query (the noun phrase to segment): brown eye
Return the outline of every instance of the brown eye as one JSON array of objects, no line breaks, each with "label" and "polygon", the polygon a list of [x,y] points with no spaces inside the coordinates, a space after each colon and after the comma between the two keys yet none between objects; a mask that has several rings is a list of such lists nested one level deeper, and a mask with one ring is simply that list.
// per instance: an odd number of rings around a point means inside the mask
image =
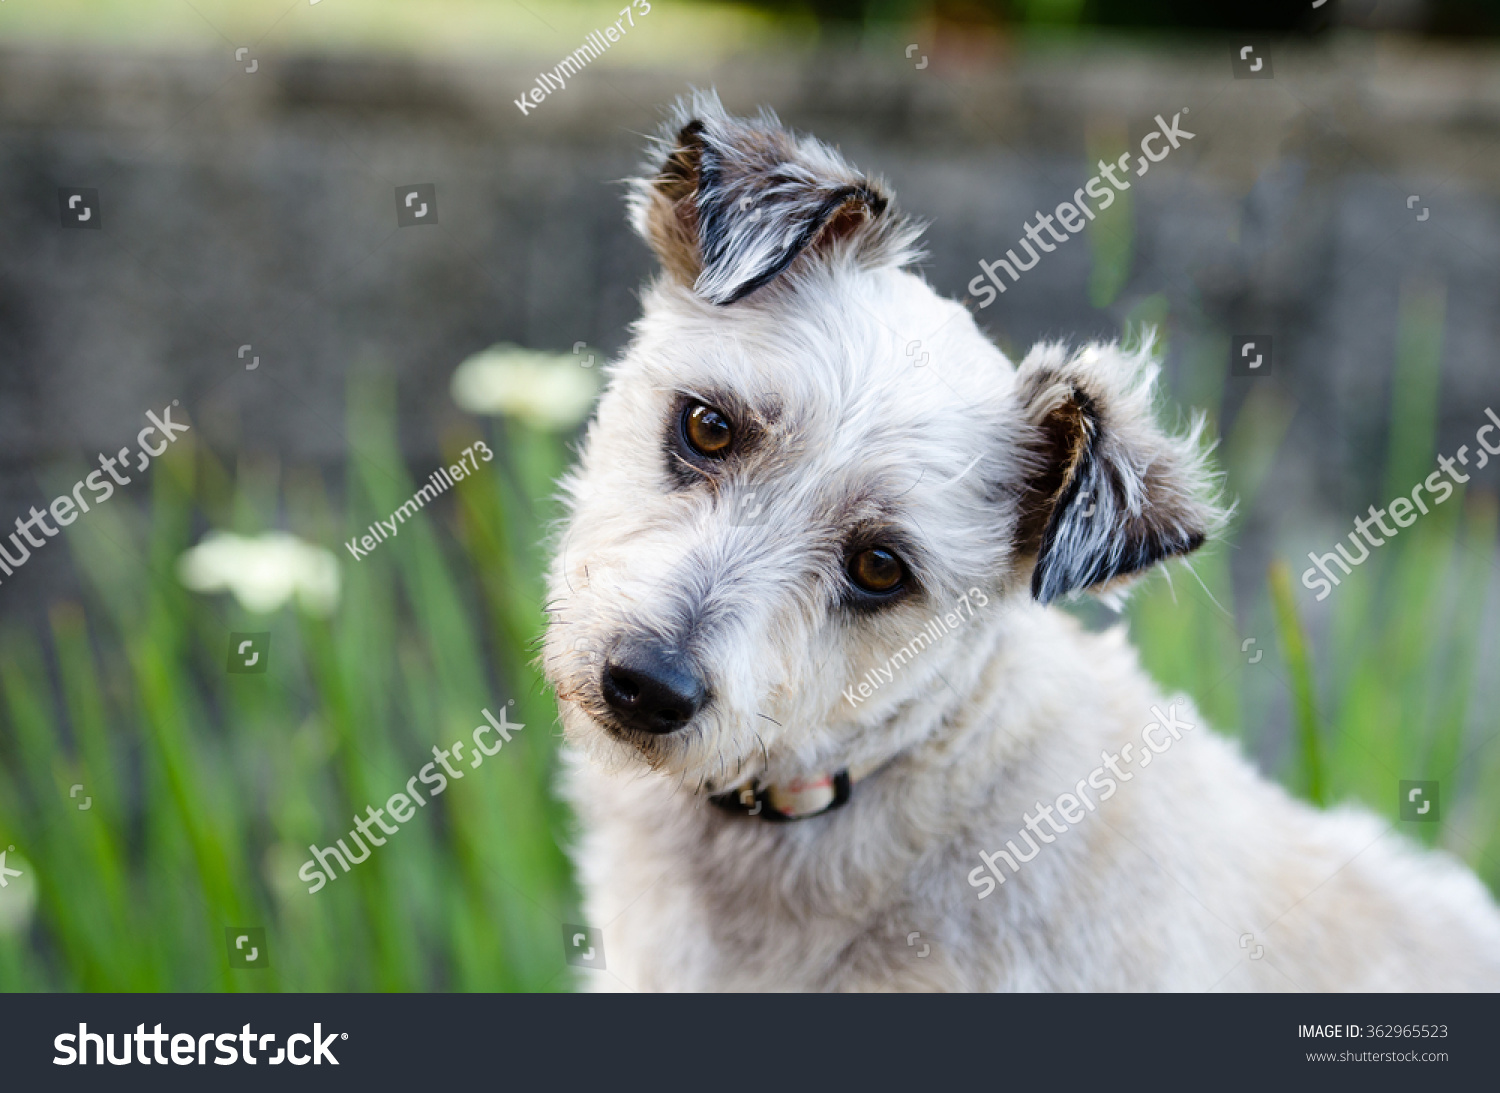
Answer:
[{"label": "brown eye", "polygon": [[892,592],[900,586],[904,577],[904,567],[898,558],[891,552],[879,547],[864,550],[853,556],[848,563],[848,574],[856,586],[866,592],[880,594]]},{"label": "brown eye", "polygon": [[726,419],[717,409],[701,404],[695,404],[688,409],[683,418],[682,430],[688,446],[699,455],[711,458],[720,458],[727,454],[733,439],[731,427]]}]

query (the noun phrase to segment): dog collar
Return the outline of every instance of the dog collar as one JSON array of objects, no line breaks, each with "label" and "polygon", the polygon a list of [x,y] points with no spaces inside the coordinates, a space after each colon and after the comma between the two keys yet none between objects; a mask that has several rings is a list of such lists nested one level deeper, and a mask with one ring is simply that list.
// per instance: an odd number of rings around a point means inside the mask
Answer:
[{"label": "dog collar", "polygon": [[786,822],[808,818],[832,811],[847,803],[852,787],[848,770],[807,780],[794,780],[784,785],[758,787],[752,782],[747,782],[735,789],[709,798],[713,804],[727,811],[760,818],[770,822]]},{"label": "dog collar", "polygon": [[887,764],[887,759],[807,779],[795,779],[787,783],[760,787],[753,781],[748,781],[732,790],[710,797],[712,803],[723,810],[776,823],[807,819],[836,810],[848,802],[854,784],[865,779]]}]

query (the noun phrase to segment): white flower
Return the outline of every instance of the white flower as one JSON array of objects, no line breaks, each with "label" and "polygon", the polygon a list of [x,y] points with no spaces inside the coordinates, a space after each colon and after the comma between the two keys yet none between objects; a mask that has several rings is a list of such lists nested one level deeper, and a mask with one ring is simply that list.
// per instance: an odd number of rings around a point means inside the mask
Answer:
[{"label": "white flower", "polygon": [[466,411],[479,414],[501,414],[514,417],[540,429],[556,431],[571,429],[585,419],[599,389],[593,351],[573,356],[524,350],[511,345],[497,345],[468,358],[454,371],[450,389],[456,404]]},{"label": "white flower", "polygon": [[4,870],[5,887],[0,890],[0,934],[22,935],[33,917],[37,901],[37,886],[32,865],[12,848],[0,847],[0,869]]},{"label": "white flower", "polygon": [[325,616],[331,614],[337,605],[340,589],[340,577],[336,557],[329,551],[284,532],[272,532],[253,538],[215,531],[178,559],[179,580],[190,590],[207,593],[231,591],[244,608],[259,615],[274,612],[295,595],[300,606],[312,613]]}]

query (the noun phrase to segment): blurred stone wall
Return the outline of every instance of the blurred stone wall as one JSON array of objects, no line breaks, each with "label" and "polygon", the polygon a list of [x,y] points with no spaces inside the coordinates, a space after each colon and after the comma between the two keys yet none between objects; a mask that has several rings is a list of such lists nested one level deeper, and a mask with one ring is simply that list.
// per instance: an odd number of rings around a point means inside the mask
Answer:
[{"label": "blurred stone wall", "polygon": [[[130,444],[146,411],[179,399],[209,444],[337,469],[344,457],[344,385],[352,368],[385,367],[399,379],[404,445],[415,460],[432,458],[441,428],[457,416],[447,393],[450,372],[467,354],[497,341],[566,352],[579,340],[613,353],[623,345],[650,258],[624,226],[619,180],[632,173],[663,106],[689,85],[714,83],[732,110],[768,105],[889,179],[906,209],[930,221],[927,275],[939,290],[962,296],[980,258],[1000,258],[1035,212],[1052,210],[1097,172],[1083,149],[1135,148],[1160,113],[1196,136],[1134,184],[1128,279],[1104,307],[1089,300],[1096,239],[1062,244],[979,318],[1010,351],[1047,337],[1116,336],[1127,318],[1167,315],[1168,371],[1181,396],[1234,416],[1253,384],[1274,384],[1296,416],[1247,535],[1262,542],[1284,522],[1342,530],[1378,491],[1402,285],[1445,299],[1440,451],[1471,439],[1485,404],[1500,406],[1500,55],[1478,48],[1339,38],[1274,55],[1274,79],[1233,79],[1227,43],[1037,51],[969,70],[936,55],[931,63],[839,53],[736,62],[704,73],[590,70],[524,117],[513,102],[536,78],[532,67],[336,57],[261,58],[254,73],[227,57],[0,51],[0,524],[46,498],[36,472]],[[1225,380],[1231,334],[1271,333],[1275,371],[1267,378]],[[436,187],[436,224],[399,228],[396,188],[420,182]],[[57,553],[0,590],[0,611],[65,579]],[[58,190],[97,189],[99,230],[63,229]]]}]

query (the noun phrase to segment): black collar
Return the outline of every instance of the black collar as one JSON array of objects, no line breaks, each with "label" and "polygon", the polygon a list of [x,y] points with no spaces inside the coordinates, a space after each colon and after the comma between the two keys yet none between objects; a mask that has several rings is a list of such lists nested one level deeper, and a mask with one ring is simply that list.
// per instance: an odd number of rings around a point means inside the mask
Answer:
[{"label": "black collar", "polygon": [[847,769],[810,783],[794,783],[788,787],[775,786],[759,787],[750,781],[733,790],[710,797],[712,803],[725,811],[776,823],[806,819],[833,811],[848,803],[851,791],[851,779]]}]

